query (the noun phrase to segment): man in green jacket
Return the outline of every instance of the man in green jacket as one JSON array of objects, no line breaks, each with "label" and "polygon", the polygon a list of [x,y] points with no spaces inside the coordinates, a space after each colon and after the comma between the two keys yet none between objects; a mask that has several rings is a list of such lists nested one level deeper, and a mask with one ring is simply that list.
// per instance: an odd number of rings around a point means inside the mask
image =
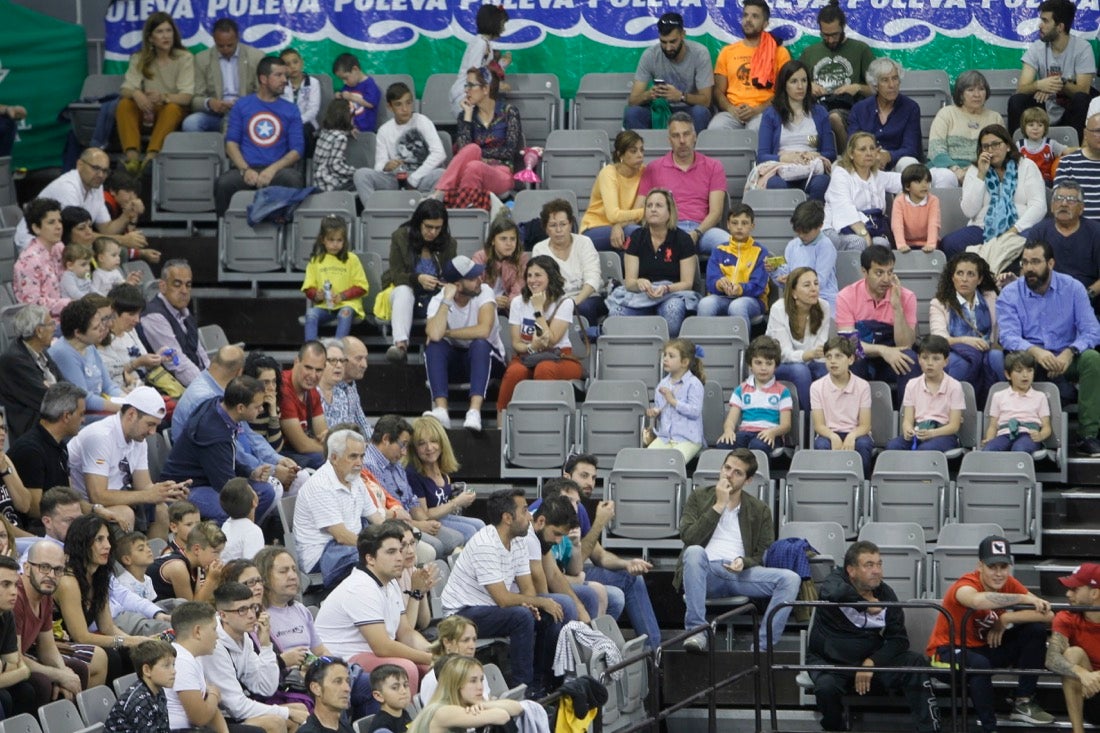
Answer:
[{"label": "man in green jacket", "polygon": [[[758,464],[751,450],[740,448],[730,452],[723,463],[717,485],[695,491],[688,500],[679,525],[680,534],[685,546],[680,558],[673,585],[683,590],[686,606],[685,629],[706,624],[705,600],[709,597],[725,597],[735,595],[771,598],[766,614],[779,604],[795,600],[801,584],[801,578],[793,571],[762,566],[764,553],[775,539],[770,509],[755,497],[743,493],[742,488],[756,472]],[[771,620],[771,639],[778,640],[781,636],[791,609],[787,607],[778,611]],[[687,651],[706,652],[707,636],[701,632],[686,639],[684,646]],[[768,643],[767,625],[760,628],[760,649],[765,649]]]}]

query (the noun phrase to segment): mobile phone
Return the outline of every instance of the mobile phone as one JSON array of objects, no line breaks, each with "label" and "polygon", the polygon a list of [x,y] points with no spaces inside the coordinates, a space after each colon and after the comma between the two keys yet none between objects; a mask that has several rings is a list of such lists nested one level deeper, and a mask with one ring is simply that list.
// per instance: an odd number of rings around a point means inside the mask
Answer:
[{"label": "mobile phone", "polygon": [[467,490],[467,486],[466,482],[453,482],[452,485],[451,498],[455,498],[463,493]]},{"label": "mobile phone", "polygon": [[654,86],[657,86],[666,84],[665,80],[661,78],[656,78],[653,80]]}]

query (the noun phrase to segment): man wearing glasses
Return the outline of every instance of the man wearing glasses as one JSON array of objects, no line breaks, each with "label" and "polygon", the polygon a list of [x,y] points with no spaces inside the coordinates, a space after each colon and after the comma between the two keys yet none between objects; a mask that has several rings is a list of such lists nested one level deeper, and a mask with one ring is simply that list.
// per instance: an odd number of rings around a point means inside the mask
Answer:
[{"label": "man wearing glasses", "polygon": [[276,705],[260,702],[255,697],[270,697],[278,691],[280,668],[270,636],[270,621],[262,606],[254,601],[251,589],[241,583],[231,582],[220,586],[214,593],[214,604],[217,611],[217,647],[212,654],[200,658],[208,683],[217,687],[221,694],[220,706],[230,720],[246,726],[256,726],[268,733],[293,733],[308,717],[308,711],[303,703]]},{"label": "man wearing glasses", "polygon": [[1027,232],[1026,239],[1049,242],[1053,251],[1057,271],[1070,276],[1081,283],[1086,289],[1095,309],[1100,291],[1100,221],[1083,217],[1085,198],[1081,185],[1075,178],[1060,178],[1053,192],[1051,207],[1053,218],[1045,218]]},{"label": "man wearing glasses", "polygon": [[158,285],[159,293],[147,304],[137,328],[139,335],[151,353],[162,353],[162,349],[168,348],[172,350],[163,361],[163,365],[185,386],[189,386],[210,363],[209,357],[200,343],[196,318],[189,308],[193,281],[191,266],[186,259],[172,259],[164,264]]},{"label": "man wearing glasses", "polygon": [[1056,189],[1065,179],[1073,179],[1078,182],[1084,203],[1084,217],[1100,222],[1100,109],[1095,113],[1090,115],[1085,123],[1082,147],[1075,152],[1064,155],[1060,160],[1054,182]]},{"label": "man wearing glasses", "polygon": [[[129,226],[136,223],[136,217],[124,210],[117,218],[112,219],[105,203],[103,185],[110,172],[110,160],[106,152],[98,148],[88,148],[79,158],[76,168],[55,179],[40,193],[40,197],[56,199],[63,207],[74,206],[83,208],[91,214],[96,229],[99,233],[111,235],[125,248],[142,248],[146,246],[146,238],[140,231],[126,232]],[[34,238],[25,220],[20,220],[15,235],[15,243],[20,251]]]}]

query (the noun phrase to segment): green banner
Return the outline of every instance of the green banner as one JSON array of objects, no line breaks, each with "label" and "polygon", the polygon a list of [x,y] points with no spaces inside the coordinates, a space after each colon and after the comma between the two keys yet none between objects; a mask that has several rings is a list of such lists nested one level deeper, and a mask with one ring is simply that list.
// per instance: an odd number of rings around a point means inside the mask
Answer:
[{"label": "green banner", "polygon": [[6,0],[0,0],[0,87],[0,103],[21,105],[27,108],[29,117],[21,123],[13,153],[13,167],[33,169],[59,165],[66,137],[70,129],[69,124],[58,119],[60,113],[72,101],[78,98],[87,71],[87,55],[84,29],[79,26],[54,19]]}]

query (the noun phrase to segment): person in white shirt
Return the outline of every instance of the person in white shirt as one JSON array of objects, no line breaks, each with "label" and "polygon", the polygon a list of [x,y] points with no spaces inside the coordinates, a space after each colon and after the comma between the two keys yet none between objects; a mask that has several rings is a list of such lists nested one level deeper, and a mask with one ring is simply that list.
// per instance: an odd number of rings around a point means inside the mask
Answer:
[{"label": "person in white shirt", "polygon": [[495,296],[492,287],[480,281],[485,267],[460,254],[443,266],[442,279],[445,285],[432,299],[427,306],[425,365],[434,406],[423,414],[434,416],[447,428],[452,427],[448,411],[449,382],[470,382],[469,405],[464,424],[465,428],[480,432],[482,426],[480,413],[490,377],[503,375],[505,352],[497,317]]},{"label": "person in white shirt", "polygon": [[424,193],[431,193],[444,172],[443,165],[446,159],[446,152],[434,125],[428,117],[416,112],[413,93],[404,82],[395,82],[386,89],[386,103],[393,117],[380,126],[377,132],[374,168],[361,168],[354,173],[353,180],[358,195],[364,206],[374,190],[397,190],[401,188],[415,189]]},{"label": "person in white shirt", "polygon": [[221,693],[215,685],[208,684],[199,658],[211,655],[216,649],[218,641],[215,609],[206,602],[188,601],[177,607],[172,614],[172,627],[175,633],[174,647],[176,651],[176,677],[172,688],[165,689],[170,731],[202,727],[216,733],[254,733],[261,730],[252,726],[229,726],[219,708]]},{"label": "person in white shirt", "polygon": [[222,560],[226,562],[237,559],[252,560],[265,545],[263,532],[255,522],[255,514],[259,498],[247,479],[239,477],[227,481],[218,496],[222,509],[230,516],[221,526],[226,538],[226,544],[221,554]]},{"label": "person in white shirt", "polygon": [[251,589],[238,582],[223,583],[214,593],[214,602],[218,617],[216,646],[212,654],[202,659],[202,666],[209,684],[217,685],[222,695],[220,705],[234,721],[262,728],[267,733],[293,733],[308,718],[308,709],[301,703],[274,705],[257,701],[256,696],[271,696],[278,690],[280,671],[270,637],[270,622],[262,606],[254,597]]},{"label": "person in white shirt", "polygon": [[432,662],[429,642],[416,630],[405,614],[404,596],[398,583],[404,569],[404,524],[396,522],[386,522],[379,526],[365,528],[358,536],[358,551],[361,561],[323,602],[316,620],[317,633],[330,652],[361,666],[366,674],[382,664],[393,664],[405,669],[413,695],[418,690],[420,677],[427,672]]}]

